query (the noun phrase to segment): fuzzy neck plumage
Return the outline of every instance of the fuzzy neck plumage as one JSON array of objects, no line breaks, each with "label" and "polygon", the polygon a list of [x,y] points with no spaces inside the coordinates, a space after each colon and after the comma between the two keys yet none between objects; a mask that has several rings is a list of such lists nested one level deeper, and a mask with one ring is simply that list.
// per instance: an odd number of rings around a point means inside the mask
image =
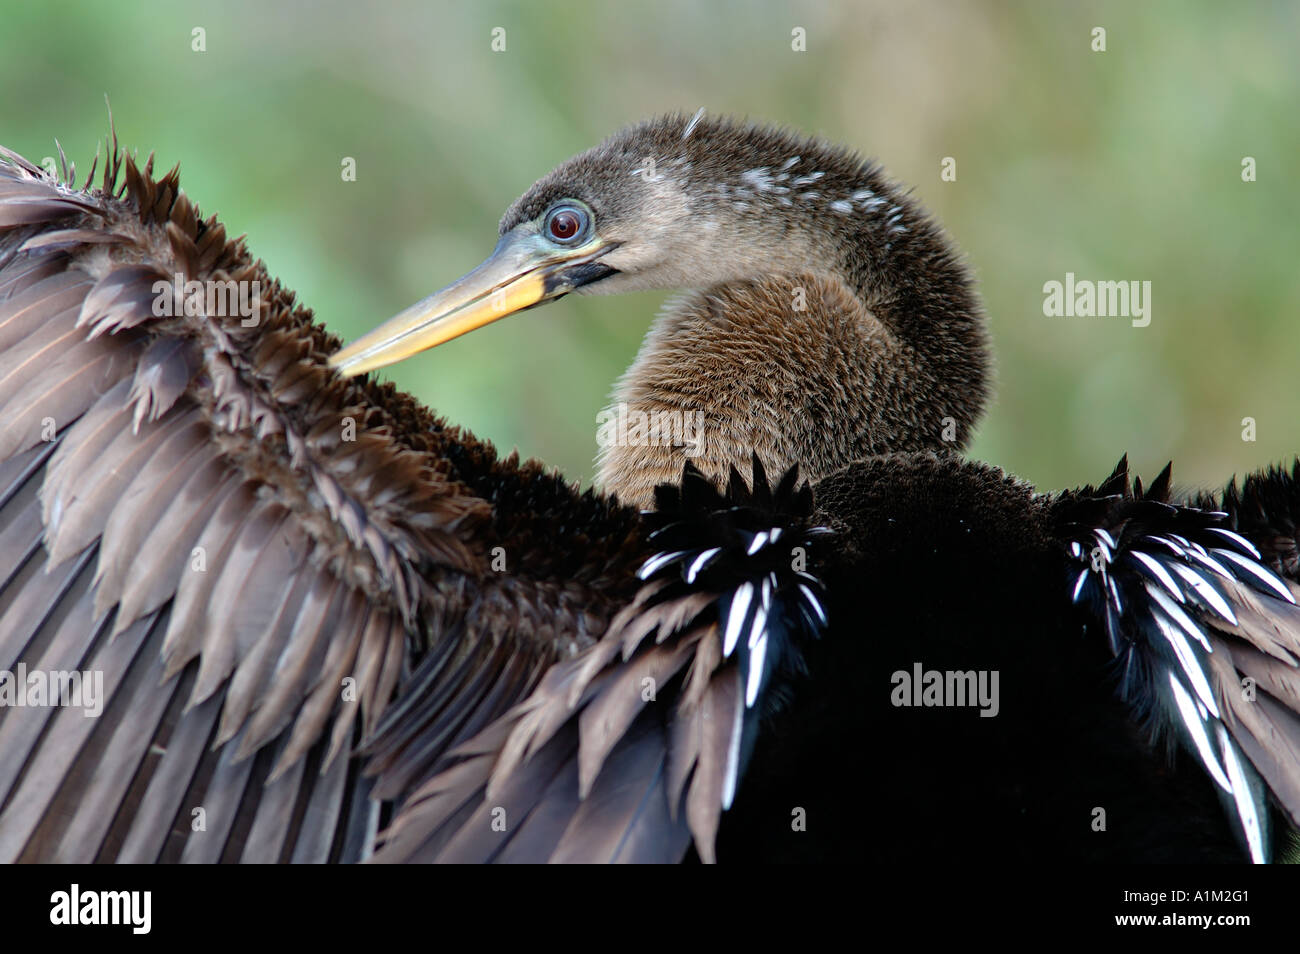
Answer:
[{"label": "fuzzy neck plumage", "polygon": [[633,363],[615,390],[599,456],[599,482],[626,503],[649,508],[656,483],[679,481],[687,460],[718,481],[734,466],[744,475],[754,451],[773,475],[798,463],[802,478],[814,482],[863,457],[902,451],[963,449],[989,397],[988,351],[983,315],[966,268],[943,231],[875,167],[831,146],[761,130],[756,148],[770,160],[747,170],[696,162],[682,174],[701,214],[725,215],[737,226],[719,239],[718,252],[752,263],[752,277],[718,282],[672,302],[654,323]]}]

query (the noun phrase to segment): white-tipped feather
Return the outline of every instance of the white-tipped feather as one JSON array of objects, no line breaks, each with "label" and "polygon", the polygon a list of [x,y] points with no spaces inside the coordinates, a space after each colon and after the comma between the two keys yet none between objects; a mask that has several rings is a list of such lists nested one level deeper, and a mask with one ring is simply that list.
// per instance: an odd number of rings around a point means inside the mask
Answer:
[{"label": "white-tipped feather", "polygon": [[1160,630],[1172,647],[1183,671],[1196,694],[1215,718],[1219,718],[1220,714],[1207,679],[1184,636],[1176,626],[1163,613],[1157,612],[1152,615]]},{"label": "white-tipped feather", "polygon": [[721,547],[716,547],[702,552],[692,561],[687,570],[685,576],[685,580],[688,584],[693,583],[698,575],[710,561],[712,558],[721,552]]},{"label": "white-tipped feather", "polygon": [[752,708],[756,701],[761,684],[768,641],[765,634],[761,634],[756,644],[751,651],[748,666],[746,694],[746,708]]},{"label": "white-tipped feather", "polygon": [[668,563],[684,555],[686,551],[678,551],[658,555],[650,558],[644,563],[638,572],[638,578],[644,580]]},{"label": "white-tipped feather", "polygon": [[1219,723],[1216,727],[1220,750],[1231,786],[1231,790],[1245,836],[1250,855],[1253,863],[1262,864],[1266,861],[1261,824],[1248,780],[1237,755],[1236,748],[1223,725]]},{"label": "white-tipped feather", "polygon": [[1217,784],[1229,794],[1233,793],[1232,786],[1217,759],[1206,732],[1204,722],[1199,716],[1190,696],[1179,682],[1175,674],[1171,671],[1169,678],[1178,710],[1184,724],[1190,735],[1203,763]]},{"label": "white-tipped feather", "polygon": [[1184,549],[1173,541],[1166,537],[1155,535],[1148,535],[1143,539],[1165,547],[1170,550],[1173,554],[1181,558],[1185,557],[1186,553]]},{"label": "white-tipped feather", "polygon": [[768,613],[767,608],[759,604],[756,609],[753,621],[750,628],[750,633],[747,642],[747,647],[752,651],[757,641],[765,635],[766,626]]},{"label": "white-tipped feather", "polygon": [[1147,588],[1148,592],[1161,608],[1189,635],[1198,641],[1207,652],[1211,652],[1212,648],[1201,627],[1176,604],[1169,600],[1161,590],[1148,584]]},{"label": "white-tipped feather", "polygon": [[1250,554],[1257,560],[1263,559],[1260,552],[1251,542],[1236,532],[1222,528],[1209,528],[1210,532],[1222,536],[1235,543]]},{"label": "white-tipped feather", "polygon": [[1193,569],[1182,565],[1174,565],[1175,572],[1192,587],[1197,594],[1222,618],[1234,626],[1238,623],[1234,612],[1218,590]]},{"label": "white-tipped feather", "polygon": [[1289,590],[1281,580],[1266,567],[1261,564],[1253,562],[1242,555],[1227,550],[1215,548],[1213,551],[1216,555],[1228,560],[1250,574],[1287,602],[1294,604],[1295,600]]},{"label": "white-tipped feather", "polygon": [[1107,576],[1107,583],[1112,597],[1112,601],[1118,613],[1123,613],[1124,609],[1124,604],[1118,587],[1113,576]]},{"label": "white-tipped feather", "polygon": [[1138,551],[1131,551],[1130,555],[1138,562],[1149,570],[1169,592],[1181,603],[1185,599],[1180,588],[1165,568],[1159,561],[1145,553]]},{"label": "white-tipped feather", "polygon": [[1210,557],[1206,551],[1198,545],[1194,544],[1194,549],[1190,549],[1188,553],[1188,558],[1208,568],[1218,575],[1231,579],[1233,575],[1222,564]]},{"label": "white-tipped feather", "polygon": [[728,609],[723,648],[723,657],[728,659],[734,650],[739,638],[742,627],[754,594],[754,587],[752,583],[746,582],[737,588]]},{"label": "white-tipped feather", "polygon": [[[1195,640],[1207,654],[1213,651],[1207,627],[1216,618],[1235,626],[1239,622],[1233,605],[1216,584],[1216,577],[1234,581],[1246,579],[1291,604],[1296,601],[1288,586],[1262,562],[1258,549],[1240,534],[1221,528],[1205,528],[1236,549],[1216,547],[1208,549],[1177,534],[1148,535],[1142,539],[1174,555],[1178,560],[1163,559],[1130,548],[1127,553],[1145,578],[1142,583],[1151,600],[1150,617],[1172,649],[1179,666],[1167,673],[1177,713],[1200,759],[1217,785],[1232,797],[1252,862],[1263,863],[1267,858],[1262,822],[1251,784],[1249,770],[1222,719],[1210,681],[1190,640]],[[1120,606],[1120,591],[1104,565],[1095,572],[1091,566],[1084,568],[1074,582],[1072,601],[1079,602],[1090,573],[1096,572],[1116,606]],[[1117,546],[1111,534],[1100,527],[1092,532],[1105,563],[1112,563]],[[1075,540],[1068,549],[1076,559],[1086,558],[1085,547]]]},{"label": "white-tipped feather", "polygon": [[806,601],[812,608],[823,626],[827,624],[828,618],[819,600],[810,588],[803,583],[798,584],[800,590],[803,594]]}]

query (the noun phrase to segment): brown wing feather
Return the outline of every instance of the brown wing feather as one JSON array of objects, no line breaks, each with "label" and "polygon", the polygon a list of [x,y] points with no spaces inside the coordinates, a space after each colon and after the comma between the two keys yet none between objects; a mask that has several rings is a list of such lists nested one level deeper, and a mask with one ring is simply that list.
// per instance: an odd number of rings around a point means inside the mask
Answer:
[{"label": "brown wing feather", "polygon": [[[1246,585],[1255,575],[1239,573],[1239,579],[1213,578],[1232,606],[1238,625],[1229,625],[1219,618],[1212,618],[1210,663],[1226,726],[1294,824],[1300,827],[1300,606],[1268,586]],[[1293,600],[1300,599],[1300,565],[1296,561],[1297,544],[1296,517],[1300,510],[1300,469],[1300,462],[1289,471],[1274,467],[1249,476],[1239,490],[1234,479],[1220,495],[1200,495],[1192,502],[1203,509],[1226,512],[1228,526],[1254,544],[1263,564],[1281,577],[1273,583],[1287,588]]]},{"label": "brown wing feather", "polygon": [[[418,767],[474,736],[524,698],[554,661],[593,645],[615,611],[633,596],[642,552],[638,516],[494,450],[447,425],[389,386],[337,378],[324,360],[337,345],[249,255],[180,194],[175,170],[156,181],[113,142],[100,189],[58,182],[8,150],[0,150],[0,342],[0,609],[0,666],[103,672],[104,709],[97,719],[70,708],[0,707],[0,859],[326,861],[367,854],[379,816],[355,748],[424,657],[448,659],[434,683],[437,711],[419,709],[425,734],[408,741],[407,763]],[[155,315],[155,283],[178,274],[192,281],[259,282],[262,306],[248,325],[235,316]],[[511,573],[489,570],[494,546],[511,551]],[[411,788],[391,783],[384,797],[405,800]]]},{"label": "brown wing feather", "polygon": [[[735,665],[723,665],[717,623],[696,621],[718,595],[693,593],[664,604],[646,605],[663,586],[653,581],[617,616],[601,641],[571,660],[551,667],[530,697],[436,764],[389,827],[376,861],[432,861],[549,860],[559,862],[678,861],[694,836],[701,857],[710,862],[745,704]],[[405,736],[420,734],[417,722],[386,738],[380,735],[375,763],[380,785],[401,765],[393,753],[402,749]],[[682,692],[680,675],[688,668],[702,687],[692,693]],[[693,779],[682,811],[685,778]]]}]

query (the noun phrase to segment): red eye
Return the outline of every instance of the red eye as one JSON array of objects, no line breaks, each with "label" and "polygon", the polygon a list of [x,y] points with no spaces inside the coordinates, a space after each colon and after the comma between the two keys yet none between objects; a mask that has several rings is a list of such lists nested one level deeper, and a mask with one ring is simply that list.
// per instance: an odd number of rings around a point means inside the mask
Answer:
[{"label": "red eye", "polygon": [[557,241],[566,242],[573,240],[582,232],[585,223],[583,214],[578,210],[566,207],[553,212],[548,220],[547,227],[550,236]]}]

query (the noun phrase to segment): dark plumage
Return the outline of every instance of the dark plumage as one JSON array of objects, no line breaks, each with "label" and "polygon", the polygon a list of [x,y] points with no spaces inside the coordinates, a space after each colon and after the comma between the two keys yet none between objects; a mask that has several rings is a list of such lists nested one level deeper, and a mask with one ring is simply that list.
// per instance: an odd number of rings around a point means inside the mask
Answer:
[{"label": "dark plumage", "polygon": [[[1104,860],[1264,860],[1300,810],[1300,611],[1295,607],[1297,482],[1278,470],[1189,502],[1172,494],[1167,471],[1145,490],[1121,467],[1102,485],[1050,496],[958,453],[986,404],[988,356],[982,316],[968,273],[941,230],[873,166],[817,139],[695,115],[633,126],[546,176],[507,211],[497,252],[478,270],[343,350],[212,220],[201,220],[170,174],[156,182],[113,145],[100,191],[54,181],[10,152],[0,176],[0,669],[100,669],[109,701],[93,721],[70,709],[0,708],[0,857],[30,860],[656,860],[909,860],[937,855]],[[563,293],[689,288],[658,322],[616,396],[638,411],[702,415],[700,453],[674,442],[613,445],[601,463],[605,487],[648,513],[573,488],[438,420],[408,397],[358,374]],[[266,282],[257,323],[217,314],[157,316],[155,281]],[[997,692],[973,705],[932,706],[900,687],[928,671]]]}]

